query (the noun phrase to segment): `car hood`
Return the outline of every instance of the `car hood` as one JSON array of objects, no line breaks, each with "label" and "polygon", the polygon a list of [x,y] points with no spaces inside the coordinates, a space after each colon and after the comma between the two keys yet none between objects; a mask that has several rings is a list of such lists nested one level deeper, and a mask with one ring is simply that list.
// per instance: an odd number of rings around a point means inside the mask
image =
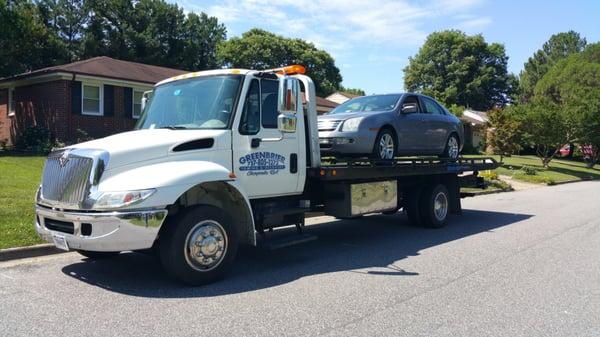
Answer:
[{"label": "car hood", "polygon": [[106,170],[113,169],[125,165],[138,162],[145,161],[167,156],[175,146],[191,141],[210,138],[214,140],[213,148],[218,148],[219,139],[227,134],[227,130],[181,130],[159,129],[145,129],[121,133],[107,137],[78,144],[68,147],[68,149],[86,149],[103,150],[109,153],[109,158]]}]

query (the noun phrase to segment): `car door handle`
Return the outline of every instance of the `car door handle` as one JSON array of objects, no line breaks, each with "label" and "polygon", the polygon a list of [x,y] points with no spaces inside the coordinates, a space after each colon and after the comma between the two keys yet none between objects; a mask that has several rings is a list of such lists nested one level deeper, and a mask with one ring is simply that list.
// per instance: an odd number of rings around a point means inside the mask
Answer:
[{"label": "car door handle", "polygon": [[251,148],[255,148],[259,147],[261,142],[261,138],[252,138],[251,141]]}]

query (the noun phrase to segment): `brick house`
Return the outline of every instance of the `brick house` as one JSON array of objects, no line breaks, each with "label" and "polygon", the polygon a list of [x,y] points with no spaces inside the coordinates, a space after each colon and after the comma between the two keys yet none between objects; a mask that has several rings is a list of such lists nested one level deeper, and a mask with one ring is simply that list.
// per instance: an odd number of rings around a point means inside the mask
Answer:
[{"label": "brick house", "polygon": [[108,57],[97,57],[86,60],[42,69],[6,78],[0,79],[0,142],[14,144],[19,135],[29,126],[42,126],[48,128],[56,138],[62,141],[73,142],[77,137],[80,129],[92,137],[97,138],[132,129],[141,111],[141,99],[144,91],[151,90],[154,84],[166,78],[185,73],[185,71],[113,59]]}]

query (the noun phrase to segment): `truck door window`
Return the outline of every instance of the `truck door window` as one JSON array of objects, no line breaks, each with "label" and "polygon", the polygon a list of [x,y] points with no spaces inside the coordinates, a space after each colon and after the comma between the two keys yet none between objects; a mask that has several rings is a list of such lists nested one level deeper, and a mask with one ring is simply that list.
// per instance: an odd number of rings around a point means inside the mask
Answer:
[{"label": "truck door window", "polygon": [[277,109],[278,95],[278,90],[279,86],[278,81],[274,80],[270,80],[263,79],[261,82],[261,96],[262,100],[261,104],[262,110],[262,126],[265,128],[277,128],[278,108]]},{"label": "truck door window", "polygon": [[243,112],[241,118],[239,129],[240,134],[247,135],[252,135],[257,134],[260,129],[260,93],[259,80],[253,79],[250,85],[244,104]]}]

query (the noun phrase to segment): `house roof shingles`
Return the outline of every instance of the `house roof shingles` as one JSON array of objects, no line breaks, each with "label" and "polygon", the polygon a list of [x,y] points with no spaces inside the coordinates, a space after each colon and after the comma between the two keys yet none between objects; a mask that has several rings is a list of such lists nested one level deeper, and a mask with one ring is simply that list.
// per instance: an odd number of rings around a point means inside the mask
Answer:
[{"label": "house roof shingles", "polygon": [[26,73],[0,79],[0,83],[53,73],[65,72],[75,74],[93,76],[144,83],[153,84],[167,78],[187,73],[187,71],[145,64],[127,61],[119,60],[104,56],[100,56],[85,60],[67,64],[45,68]]}]

